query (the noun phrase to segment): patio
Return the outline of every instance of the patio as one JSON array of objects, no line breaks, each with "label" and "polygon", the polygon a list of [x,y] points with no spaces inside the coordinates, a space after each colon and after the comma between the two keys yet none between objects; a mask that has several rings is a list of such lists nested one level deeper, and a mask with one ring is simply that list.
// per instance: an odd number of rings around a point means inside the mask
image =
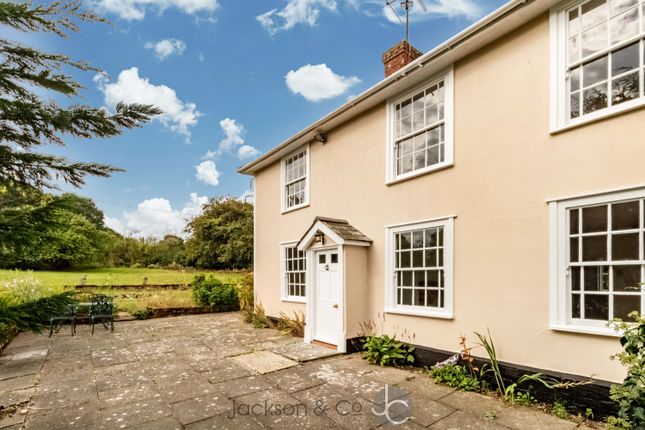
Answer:
[{"label": "patio", "polygon": [[308,344],[270,329],[255,329],[243,322],[237,313],[226,313],[118,323],[113,334],[98,326],[94,337],[86,325],[77,327],[77,336],[71,337],[67,326],[52,338],[22,333],[0,355],[0,429],[7,429],[176,429],[348,428],[367,429],[392,426],[391,422],[405,422],[395,428],[408,429],[574,429],[578,425],[528,408],[508,407],[498,400],[477,394],[460,392],[436,384],[419,372],[370,366],[357,355],[337,356],[334,351]]}]

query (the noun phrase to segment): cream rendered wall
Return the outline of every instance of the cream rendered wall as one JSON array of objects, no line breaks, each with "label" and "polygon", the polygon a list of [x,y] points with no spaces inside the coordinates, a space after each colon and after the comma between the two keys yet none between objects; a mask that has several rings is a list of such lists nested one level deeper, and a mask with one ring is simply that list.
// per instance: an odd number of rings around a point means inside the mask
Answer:
[{"label": "cream rendered wall", "polygon": [[329,132],[327,144],[311,144],[311,206],[285,215],[280,214],[280,166],[279,162],[257,174],[256,210],[257,214],[256,284],[259,296],[270,315],[294,308],[304,311],[304,306],[280,302],[279,242],[299,239],[316,216],[342,217],[375,241],[367,251],[370,314],[373,320],[384,307],[384,240],[386,225],[455,215],[455,318],[448,320],[388,314],[388,330],[409,328],[420,345],[456,351],[458,334],[465,334],[473,344],[473,331],[491,330],[502,361],[616,381],[623,378],[623,370],[608,357],[619,350],[617,338],[558,332],[549,329],[549,214],[546,199],[645,184],[643,129],[645,110],[640,110],[550,136],[549,131],[549,24],[547,14],[455,65],[455,166],[390,186],[385,185],[386,105],[380,106]]}]

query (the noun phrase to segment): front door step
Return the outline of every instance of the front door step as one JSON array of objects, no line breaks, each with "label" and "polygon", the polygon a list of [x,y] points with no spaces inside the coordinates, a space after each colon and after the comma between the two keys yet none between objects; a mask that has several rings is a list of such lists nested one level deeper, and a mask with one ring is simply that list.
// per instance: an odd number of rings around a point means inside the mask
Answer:
[{"label": "front door step", "polygon": [[336,350],[335,346],[331,346],[335,349],[328,348],[329,345],[316,344],[303,342],[281,345],[271,348],[271,351],[281,355],[289,359],[303,363],[319,359],[342,354]]}]

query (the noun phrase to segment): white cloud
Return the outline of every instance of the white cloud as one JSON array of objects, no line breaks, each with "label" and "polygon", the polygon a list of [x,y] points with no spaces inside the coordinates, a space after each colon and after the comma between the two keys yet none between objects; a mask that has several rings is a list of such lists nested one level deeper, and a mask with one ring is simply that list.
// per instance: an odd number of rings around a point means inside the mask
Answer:
[{"label": "white cloud", "polygon": [[314,65],[308,64],[295,71],[289,71],[285,77],[288,88],[295,94],[299,94],[309,101],[316,102],[332,98],[340,95],[346,92],[350,87],[361,82],[359,78],[355,76],[349,77],[344,77],[335,73],[325,64]]},{"label": "white cloud", "polygon": [[218,0],[95,0],[94,2],[100,11],[111,13],[116,15],[125,20],[141,20],[145,18],[146,11],[155,11],[162,13],[169,8],[175,8],[187,14],[206,13],[213,13],[218,7]]},{"label": "white cloud", "polygon": [[[425,11],[416,4],[410,11],[410,21],[418,21],[431,18],[442,17],[476,19],[482,16],[484,11],[481,5],[474,0],[426,0],[427,10]],[[377,3],[379,7],[383,7],[383,12],[385,17],[391,22],[397,24],[401,24],[401,20],[397,18],[391,8],[386,6],[384,8],[381,2],[366,2],[374,4]],[[394,3],[395,8],[398,12],[400,8],[398,3]]]},{"label": "white cloud", "polygon": [[186,202],[183,208],[178,210],[173,209],[170,202],[164,198],[154,198],[146,200],[138,204],[134,212],[123,211],[123,220],[116,218],[105,217],[104,220],[107,226],[120,233],[126,235],[131,235],[137,237],[162,237],[167,234],[172,234],[180,236],[185,236],[184,229],[188,220],[198,215],[202,212],[202,206],[208,202],[208,198],[204,196],[198,196],[197,193],[191,193],[188,202]]},{"label": "white cloud", "polygon": [[217,186],[219,183],[220,172],[218,171],[215,163],[211,160],[206,160],[199,164],[196,168],[196,176],[198,180],[208,185]]},{"label": "white cloud", "polygon": [[255,200],[254,192],[251,190],[247,190],[243,192],[243,194],[237,199],[239,200],[247,203],[254,204]]},{"label": "white cloud", "polygon": [[171,38],[167,39],[164,39],[157,42],[149,42],[144,45],[145,48],[153,50],[158,59],[162,61],[166,59],[172,55],[182,55],[186,48],[186,44],[182,40]]},{"label": "white cloud", "polygon": [[219,122],[221,128],[225,135],[224,139],[220,140],[217,151],[212,150],[208,150],[206,154],[202,157],[202,160],[212,160],[219,156],[229,153],[235,153],[239,159],[243,159],[250,158],[260,153],[255,147],[245,144],[244,135],[246,131],[243,125],[235,120],[230,118],[225,118]]},{"label": "white cloud", "polygon": [[317,23],[321,10],[327,10],[333,12],[337,12],[337,5],[336,0],[288,0],[288,2],[282,10],[274,9],[256,17],[256,19],[270,34],[274,34],[282,30],[288,30],[299,24],[304,24],[314,27]]},{"label": "white cloud", "polygon": [[242,146],[238,148],[237,154],[239,159],[246,159],[251,158],[259,154],[259,149],[258,151],[255,147],[248,145],[242,145]]},{"label": "white cloud", "polygon": [[104,93],[105,103],[112,108],[119,102],[151,104],[163,109],[163,114],[155,117],[172,131],[185,137],[186,142],[190,142],[191,135],[190,128],[196,125],[201,114],[194,103],[185,102],[178,98],[175,90],[165,85],[154,85],[146,78],[141,78],[137,66],[121,71],[116,82],[110,82],[105,75],[97,74],[94,79],[100,90]]},{"label": "white cloud", "polygon": [[220,121],[220,126],[224,133],[226,137],[220,141],[219,146],[220,152],[229,152],[235,147],[244,144],[243,136],[245,132],[245,129],[243,125],[236,122],[236,120],[230,118],[226,118]]}]

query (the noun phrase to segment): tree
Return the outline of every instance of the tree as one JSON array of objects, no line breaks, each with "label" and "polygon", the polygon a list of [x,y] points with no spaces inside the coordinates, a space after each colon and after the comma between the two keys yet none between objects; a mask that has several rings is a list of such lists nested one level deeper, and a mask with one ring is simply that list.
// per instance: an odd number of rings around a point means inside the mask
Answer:
[{"label": "tree", "polygon": [[0,187],[0,267],[9,268],[25,268],[32,269],[51,268],[58,269],[86,265],[101,265],[105,260],[107,252],[114,240],[114,234],[104,225],[102,212],[98,210],[91,200],[69,193],[58,196],[46,193],[32,187]]},{"label": "tree", "polygon": [[[162,111],[151,105],[118,103],[114,115],[103,109],[82,105],[63,107],[52,101],[44,101],[37,91],[53,91],[73,99],[83,87],[64,72],[64,68],[86,71],[100,71],[85,62],[74,61],[66,55],[43,52],[0,37],[0,143],[0,186],[13,184],[55,188],[51,179],[59,178],[77,187],[83,184],[87,175],[106,177],[122,169],[95,162],[71,162],[67,158],[35,152],[43,144],[54,144],[64,146],[63,136],[72,136],[78,138],[107,138],[121,134],[123,130],[138,127]],[[0,24],[22,32],[44,32],[67,38],[69,33],[80,31],[77,22],[105,22],[105,20],[84,9],[82,0],[68,1],[54,1],[47,5],[33,6],[27,2],[0,1]]]},{"label": "tree", "polygon": [[191,236],[186,243],[187,264],[199,267],[217,269],[244,269],[252,267],[253,255],[253,205],[231,198],[216,198],[210,200],[203,208],[202,214],[190,220],[187,226],[187,231]]}]

